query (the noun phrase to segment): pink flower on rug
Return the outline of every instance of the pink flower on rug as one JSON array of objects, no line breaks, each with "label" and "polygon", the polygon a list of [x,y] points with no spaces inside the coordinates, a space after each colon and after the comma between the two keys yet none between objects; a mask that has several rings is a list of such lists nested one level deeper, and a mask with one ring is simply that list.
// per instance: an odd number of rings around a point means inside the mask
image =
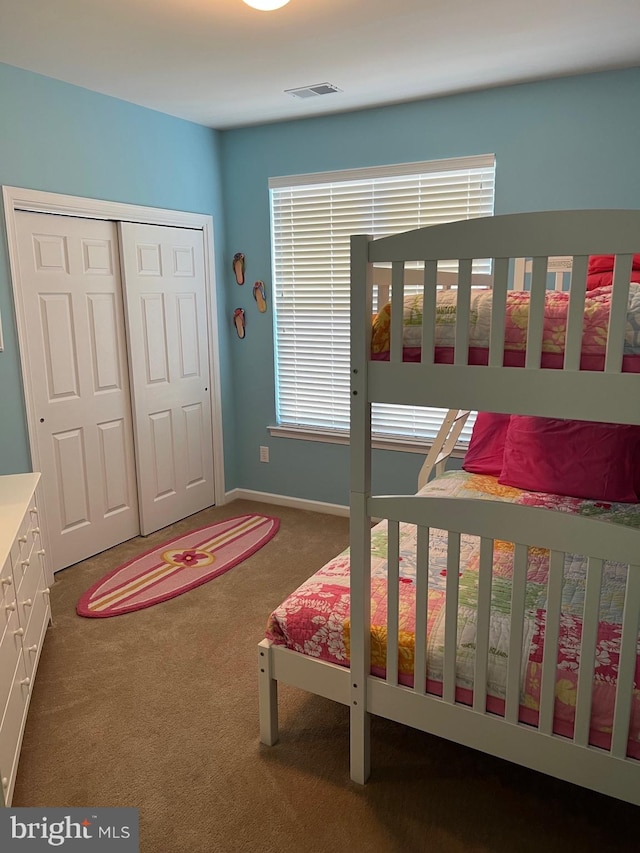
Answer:
[{"label": "pink flower on rug", "polygon": [[200,560],[208,560],[209,556],[207,553],[194,551],[195,550],[187,550],[180,554],[175,554],[172,558],[174,562],[181,563],[185,566],[197,565]]}]

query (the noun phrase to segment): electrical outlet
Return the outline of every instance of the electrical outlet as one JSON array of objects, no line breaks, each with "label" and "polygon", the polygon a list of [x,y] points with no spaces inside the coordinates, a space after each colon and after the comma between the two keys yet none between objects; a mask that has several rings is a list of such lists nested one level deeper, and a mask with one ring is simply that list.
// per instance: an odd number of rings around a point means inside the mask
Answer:
[{"label": "electrical outlet", "polygon": [[259,450],[260,456],[260,462],[267,463],[269,462],[269,447],[265,446],[260,446]]}]

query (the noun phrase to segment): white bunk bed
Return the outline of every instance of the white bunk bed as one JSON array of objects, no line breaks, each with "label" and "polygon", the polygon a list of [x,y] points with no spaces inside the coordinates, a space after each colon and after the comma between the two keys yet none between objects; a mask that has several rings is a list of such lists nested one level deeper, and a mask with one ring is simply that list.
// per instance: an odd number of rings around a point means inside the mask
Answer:
[{"label": "white bunk bed", "polygon": [[[640,211],[550,211],[494,217],[431,227],[375,240],[363,235],[352,237],[352,305],[351,518],[348,621],[349,657],[340,666],[266,639],[259,644],[260,740],[270,746],[278,740],[277,683],[281,681],[350,706],[350,778],[364,784],[370,773],[369,717],[373,713],[632,803],[640,804],[640,761],[629,754],[630,721],[637,718],[640,687],[637,678],[640,618],[640,528],[533,506],[436,496],[427,488],[417,495],[371,496],[371,404],[375,402],[434,406],[452,410],[440,442],[445,444],[468,410],[640,425],[640,378],[625,367],[632,254],[640,249]],[[624,566],[624,603],[621,620],[615,698],[607,746],[594,746],[590,737],[602,577],[609,560]],[[554,723],[565,559],[584,554],[586,567],[574,717],[570,736],[558,734]],[[535,722],[522,722],[523,636],[528,560],[533,549],[549,549],[544,648],[540,666],[539,699]],[[603,370],[580,370],[588,256],[607,253],[617,255]],[[502,709],[489,711],[488,661],[494,558],[498,542],[515,543]],[[543,316],[548,279],[547,262],[551,256],[570,257],[571,284],[563,354],[559,369],[543,369]],[[443,641],[440,696],[428,688],[429,531],[447,531]],[[478,541],[477,616],[471,668],[472,696],[461,702],[458,689],[460,673],[458,615],[465,535]],[[414,657],[410,682],[399,677],[399,591],[401,523],[416,529]],[[525,258],[531,271],[526,350],[522,367],[505,367],[505,303],[515,262],[521,266]],[[486,364],[468,364],[472,259],[492,259],[493,301]],[[372,521],[386,518],[388,545],[386,561],[386,667],[372,675]],[[459,259],[453,363],[437,363],[435,327],[437,260]],[[406,262],[424,262],[423,315],[420,361],[403,362],[402,321]],[[390,359],[376,362],[371,356],[374,263],[392,266]],[[428,468],[441,473],[451,440],[442,452],[432,449]]]}]

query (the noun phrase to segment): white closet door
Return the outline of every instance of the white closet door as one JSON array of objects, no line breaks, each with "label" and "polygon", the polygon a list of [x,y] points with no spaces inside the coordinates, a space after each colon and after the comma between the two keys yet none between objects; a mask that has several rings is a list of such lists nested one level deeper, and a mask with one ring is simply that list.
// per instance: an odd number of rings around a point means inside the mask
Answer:
[{"label": "white closet door", "polygon": [[197,230],[122,222],[120,228],[126,321],[128,333],[141,527],[144,535],[214,504],[212,421],[205,283],[203,234]]},{"label": "white closet door", "polygon": [[59,570],[139,534],[139,526],[131,413],[116,225],[111,222],[55,215],[18,212],[16,216],[23,298],[28,340],[23,358],[28,363],[34,419],[36,426],[38,451],[53,570]]}]

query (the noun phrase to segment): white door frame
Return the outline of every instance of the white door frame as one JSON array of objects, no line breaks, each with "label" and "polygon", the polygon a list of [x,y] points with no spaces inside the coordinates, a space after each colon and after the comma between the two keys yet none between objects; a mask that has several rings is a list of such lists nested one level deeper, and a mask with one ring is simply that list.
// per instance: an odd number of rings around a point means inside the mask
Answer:
[{"label": "white door frame", "polygon": [[[217,301],[215,278],[213,220],[210,215],[148,207],[8,186],[2,186],[11,277],[12,281],[32,468],[36,471],[40,470],[40,464],[36,425],[36,416],[30,379],[25,311],[22,300],[21,274],[18,255],[16,212],[23,211],[119,221],[126,221],[197,229],[203,232],[211,388],[215,502],[221,506],[225,501],[224,466],[219,358]],[[45,531],[46,546],[49,550],[48,536]]]}]

